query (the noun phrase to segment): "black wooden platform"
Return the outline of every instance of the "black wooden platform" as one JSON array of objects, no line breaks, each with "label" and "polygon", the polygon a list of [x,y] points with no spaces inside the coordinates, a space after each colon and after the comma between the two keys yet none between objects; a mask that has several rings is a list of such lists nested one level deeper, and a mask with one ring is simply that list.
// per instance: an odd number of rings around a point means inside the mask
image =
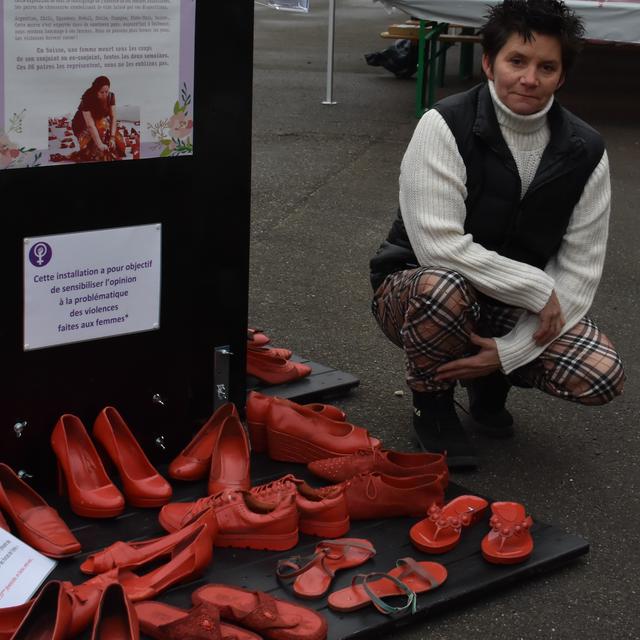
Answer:
[{"label": "black wooden platform", "polygon": [[[275,596],[296,601],[319,610],[328,619],[330,640],[380,635],[419,620],[437,611],[464,606],[465,602],[481,597],[487,598],[494,591],[537,574],[563,565],[589,551],[588,543],[583,539],[541,522],[532,513],[535,523],[532,532],[536,548],[529,560],[519,565],[505,566],[491,565],[483,560],[480,553],[480,541],[488,530],[488,517],[464,532],[460,544],[447,554],[436,556],[423,554],[411,545],[408,535],[409,528],[419,518],[395,518],[386,520],[353,522],[348,537],[364,537],[372,541],[378,552],[374,558],[357,569],[338,573],[331,589],[346,587],[355,573],[373,571],[389,571],[398,558],[410,556],[416,559],[441,562],[448,568],[448,580],[438,589],[418,596],[418,612],[413,616],[402,615],[384,616],[371,607],[347,614],[337,614],[327,607],[326,598],[314,601],[297,600],[287,588],[279,585],[274,574],[277,558],[311,554],[319,539],[303,535],[296,549],[285,552],[256,551],[241,549],[214,549],[213,560],[202,579],[171,589],[157,599],[185,609],[190,608],[190,593],[198,587],[209,582],[225,583],[268,592]],[[84,553],[77,558],[59,562],[51,577],[79,584],[87,578],[79,570],[79,565],[88,554],[118,540],[144,539],[164,534],[157,522],[157,509],[131,509],[118,518],[102,521],[78,518],[64,506],[60,506],[60,513],[72,528],[83,546]],[[269,481],[291,472],[319,484],[306,470],[305,466],[273,462],[264,456],[255,456],[252,460],[252,476],[254,484]],[[174,501],[194,500],[205,495],[205,482],[197,483],[174,483]],[[469,491],[452,484],[447,493],[448,499]],[[507,486],[501,499],[508,499]],[[89,638],[89,631],[81,637]]]},{"label": "black wooden platform", "polygon": [[290,360],[304,363],[312,368],[311,375],[296,381],[280,385],[266,385],[253,376],[247,376],[247,391],[255,390],[270,396],[277,396],[303,403],[326,401],[346,395],[349,391],[359,385],[359,379],[349,373],[343,372],[294,354]]}]

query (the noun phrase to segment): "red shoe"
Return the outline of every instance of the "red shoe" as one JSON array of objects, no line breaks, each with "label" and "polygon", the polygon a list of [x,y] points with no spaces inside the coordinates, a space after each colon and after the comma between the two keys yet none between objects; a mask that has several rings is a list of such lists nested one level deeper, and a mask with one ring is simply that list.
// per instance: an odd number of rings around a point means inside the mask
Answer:
[{"label": "red shoe", "polygon": [[396,478],[373,472],[356,476],[344,482],[345,494],[349,513],[351,520],[375,519],[402,516],[422,516],[431,504],[443,505],[444,500],[443,476],[433,474],[420,476]]},{"label": "red shoe", "polygon": [[344,422],[331,420],[306,407],[299,405],[279,403],[271,403],[267,417],[267,434],[268,454],[274,460],[306,463],[325,458],[352,454],[359,450],[380,447],[380,441],[370,436],[366,429]]},{"label": "red shoe", "polygon": [[299,517],[299,531],[306,534],[326,538],[337,538],[346,534],[350,528],[350,520],[343,488],[339,485],[316,489],[310,486],[305,482],[290,474],[272,482],[252,488],[251,493],[266,501],[277,501],[284,495],[294,494]]},{"label": "red shoe", "polygon": [[209,471],[213,448],[218,436],[220,427],[225,419],[230,416],[239,417],[234,403],[226,403],[219,407],[197,433],[191,441],[171,463],[169,467],[169,475],[175,479],[187,481],[199,480],[205,477]]},{"label": "red shoe", "polygon": [[311,367],[282,358],[272,356],[249,349],[247,351],[247,373],[268,384],[281,384],[293,381],[309,375],[311,372]]},{"label": "red shoe", "polygon": [[444,479],[444,488],[448,485],[448,470],[446,462],[446,455],[438,453],[404,453],[388,450],[376,449],[358,450],[353,455],[330,458],[309,463],[307,468],[316,476],[332,482],[342,482],[360,473],[374,472],[397,477],[401,477],[434,474],[442,475]]},{"label": "red shoe", "polygon": [[11,518],[21,539],[45,555],[55,558],[62,558],[71,556],[81,551],[81,545],[55,510],[48,505],[41,496],[15,474],[11,468],[4,464],[0,463],[0,506]]},{"label": "red shoe", "polygon": [[485,560],[494,564],[513,564],[522,562],[529,558],[533,550],[534,545],[530,530],[533,524],[532,517],[527,515],[523,505],[515,502],[493,502],[491,506],[492,516],[489,523],[493,529],[484,537],[481,543],[481,551]]},{"label": "red shoe", "polygon": [[251,342],[256,346],[260,347],[265,345],[270,342],[270,338],[259,329],[251,328],[247,328],[247,340]]},{"label": "red shoe", "polygon": [[10,528],[8,524],[2,515],[1,511],[0,514],[0,529],[3,529],[7,531],[10,531]]},{"label": "red shoe", "polygon": [[[246,408],[246,415],[253,452],[260,453],[267,451],[267,437],[266,432],[269,409],[273,402],[289,404],[296,406],[301,406],[289,400],[274,396],[268,396],[255,391],[250,391],[247,397]],[[340,421],[344,421],[346,418],[346,414],[336,407],[329,405],[317,403],[312,403],[313,404],[302,405],[332,420]]]},{"label": "red shoe", "polygon": [[123,418],[115,408],[108,406],[103,409],[96,419],[93,428],[93,437],[100,443],[115,465],[122,481],[123,489],[127,502],[136,507],[159,507],[171,500],[172,490],[169,484],[150,463],[139,444],[131,432]]},{"label": "red shoe", "polygon": [[94,621],[91,640],[139,640],[139,625],[136,613],[121,584],[115,582],[108,585],[101,595]]},{"label": "red shoe", "polygon": [[0,639],[10,638],[14,640],[66,640],[72,613],[72,602],[62,583],[58,581],[50,581],[45,585],[36,598],[22,605],[0,609]]},{"label": "red shoe", "polygon": [[127,543],[119,541],[101,551],[91,555],[81,564],[80,569],[83,573],[91,575],[105,573],[115,568],[126,569],[137,568],[171,554],[203,524],[207,526],[212,542],[215,541],[218,527],[214,512],[209,509],[202,517],[174,533],[144,541]]},{"label": "red shoe", "polygon": [[169,640],[180,638],[187,640],[196,639],[204,640],[217,638],[221,639],[226,638],[237,640],[261,640],[260,636],[236,626],[220,622],[220,614],[218,608],[204,602],[194,606],[191,610],[187,611],[162,603],[154,601],[145,601],[134,604],[140,623],[140,628],[143,633],[157,640]]},{"label": "red shoe", "polygon": [[250,490],[250,455],[248,438],[244,427],[237,416],[229,416],[222,423],[212,452],[208,488],[208,494],[213,495],[225,490]]},{"label": "red shoe", "polygon": [[68,638],[75,638],[83,632],[92,623],[100,601],[102,593],[110,584],[118,581],[119,574],[117,569],[98,575],[78,585],[74,585],[69,582],[64,582],[63,587],[71,599],[72,603],[72,611],[71,620],[68,629]]},{"label": "red shoe", "polygon": [[115,517],[123,512],[125,504],[123,496],[109,478],[94,446],[84,426],[78,417],[66,413],[58,420],[51,437],[51,444],[58,461],[58,487],[61,494],[65,491],[65,483],[69,497],[71,509],[79,516],[95,518]]},{"label": "red shoe", "polygon": [[173,503],[162,507],[159,516],[159,522],[164,529],[170,532],[178,530],[201,516],[206,510],[213,509],[218,523],[218,533],[215,540],[215,545],[221,547],[248,548],[262,550],[287,550],[298,544],[298,514],[294,494],[283,495],[277,503],[264,501],[247,492],[224,492],[217,495],[203,498],[193,503]]},{"label": "red shoe", "polygon": [[250,341],[247,341],[247,349],[257,353],[268,357],[277,358],[281,358],[286,360],[290,359],[292,355],[292,351],[288,349],[284,348],[280,348],[261,346],[257,346]]},{"label": "red shoe", "polygon": [[480,497],[469,495],[463,495],[457,497],[441,508],[435,505],[431,505],[428,510],[428,517],[412,526],[410,530],[410,539],[414,546],[425,553],[435,554],[444,553],[454,548],[460,541],[462,528],[470,526],[482,518],[488,506],[488,502]]}]

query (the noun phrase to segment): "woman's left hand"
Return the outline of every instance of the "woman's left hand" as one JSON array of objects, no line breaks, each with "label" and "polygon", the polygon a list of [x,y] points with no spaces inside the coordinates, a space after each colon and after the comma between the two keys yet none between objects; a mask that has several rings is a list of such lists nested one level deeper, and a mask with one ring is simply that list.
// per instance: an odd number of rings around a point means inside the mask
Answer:
[{"label": "woman's left hand", "polygon": [[438,368],[434,380],[439,381],[461,380],[482,377],[492,373],[500,368],[500,361],[496,343],[494,339],[481,337],[471,332],[470,337],[471,343],[480,347],[478,353],[472,356],[449,362]]},{"label": "woman's left hand", "polygon": [[108,143],[110,150],[114,150],[116,145],[115,136],[113,136],[109,139],[109,143]]}]

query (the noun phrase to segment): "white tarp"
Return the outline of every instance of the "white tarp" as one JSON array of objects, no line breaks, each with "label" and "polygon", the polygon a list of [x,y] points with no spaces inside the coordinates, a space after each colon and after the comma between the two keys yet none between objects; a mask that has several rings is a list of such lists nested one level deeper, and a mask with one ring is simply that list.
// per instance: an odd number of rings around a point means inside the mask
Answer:
[{"label": "white tarp", "polygon": [[[584,21],[587,39],[632,43],[640,43],[640,1],[624,0],[611,1],[605,0],[566,0],[566,4],[572,8]],[[498,4],[499,0],[372,0],[376,2],[381,2],[389,8],[395,7],[410,15],[418,18],[450,23],[477,28],[483,24],[488,4]]]}]

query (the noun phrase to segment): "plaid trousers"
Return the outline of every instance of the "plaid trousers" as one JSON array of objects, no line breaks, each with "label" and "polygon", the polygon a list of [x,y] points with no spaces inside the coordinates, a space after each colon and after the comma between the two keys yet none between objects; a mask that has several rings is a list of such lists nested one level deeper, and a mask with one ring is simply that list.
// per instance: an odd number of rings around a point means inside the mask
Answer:
[{"label": "plaid trousers", "polygon": [[[475,347],[468,342],[470,331],[486,337],[502,337],[514,327],[523,310],[498,303],[478,292],[459,273],[443,268],[422,267],[390,274],[375,292],[372,304],[374,317],[387,337],[405,352],[407,385],[414,391],[435,391],[451,388],[452,382],[434,382],[433,377],[437,368],[446,362],[471,355]],[[622,392],[625,376],[621,361],[612,344],[591,319],[585,316],[578,324],[548,345],[544,352],[533,361],[509,374],[509,380],[517,386],[534,387],[557,397],[587,405],[599,405],[607,403]]]}]

